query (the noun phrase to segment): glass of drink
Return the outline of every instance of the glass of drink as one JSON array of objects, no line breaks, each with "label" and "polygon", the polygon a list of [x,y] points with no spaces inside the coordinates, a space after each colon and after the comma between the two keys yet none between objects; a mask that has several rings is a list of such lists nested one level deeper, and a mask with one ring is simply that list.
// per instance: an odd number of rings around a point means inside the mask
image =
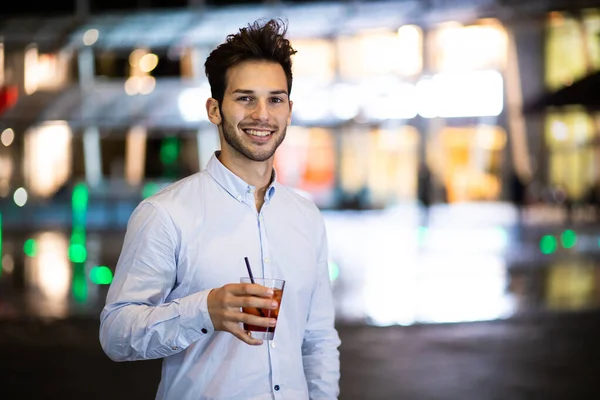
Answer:
[{"label": "glass of drink", "polygon": [[[278,305],[276,309],[247,307],[242,307],[243,312],[261,317],[278,319],[279,312],[285,284],[285,281],[280,279],[262,278],[253,278],[255,284],[258,284],[273,289],[274,293],[272,297],[273,300],[277,301]],[[273,340],[276,327],[263,327],[244,323],[244,330],[251,332],[251,336],[256,339],[267,340]],[[251,277],[243,277],[239,279],[241,283],[252,283]]]}]

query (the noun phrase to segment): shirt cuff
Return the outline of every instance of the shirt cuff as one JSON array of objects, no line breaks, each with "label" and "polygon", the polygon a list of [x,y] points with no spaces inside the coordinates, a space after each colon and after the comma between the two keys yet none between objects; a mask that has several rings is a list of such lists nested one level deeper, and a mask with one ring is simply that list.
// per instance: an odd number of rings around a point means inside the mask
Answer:
[{"label": "shirt cuff", "polygon": [[211,290],[207,290],[195,293],[179,300],[179,313],[181,320],[181,325],[184,330],[193,334],[195,340],[214,332],[214,327],[208,310],[207,299]]}]

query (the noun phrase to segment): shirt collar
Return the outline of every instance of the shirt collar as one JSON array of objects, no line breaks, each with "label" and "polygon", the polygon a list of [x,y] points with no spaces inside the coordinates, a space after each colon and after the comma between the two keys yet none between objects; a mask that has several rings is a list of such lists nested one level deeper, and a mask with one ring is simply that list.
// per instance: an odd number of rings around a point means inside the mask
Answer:
[{"label": "shirt collar", "polygon": [[[256,187],[249,184],[235,174],[222,164],[218,158],[220,151],[216,151],[211,157],[206,168],[208,172],[218,184],[224,188],[228,193],[239,201],[243,201],[248,194],[253,194],[256,189]],[[275,188],[277,181],[277,174],[275,168],[273,168],[271,183],[266,191],[265,198],[265,202],[269,203],[275,192]]]}]

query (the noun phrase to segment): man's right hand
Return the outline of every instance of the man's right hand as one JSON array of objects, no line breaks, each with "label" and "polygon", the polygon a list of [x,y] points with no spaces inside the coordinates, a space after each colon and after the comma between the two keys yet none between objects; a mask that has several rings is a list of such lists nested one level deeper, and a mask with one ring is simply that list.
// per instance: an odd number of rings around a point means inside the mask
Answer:
[{"label": "man's right hand", "polygon": [[265,318],[242,312],[241,307],[247,307],[273,309],[277,309],[277,303],[272,299],[273,293],[272,289],[256,284],[250,284],[240,283],[238,284],[228,284],[220,288],[213,289],[209,294],[207,300],[208,310],[215,330],[229,332],[246,343],[252,345],[261,345],[264,341],[252,338],[249,333],[243,330],[242,323],[265,327],[274,327],[277,321],[272,318]]}]

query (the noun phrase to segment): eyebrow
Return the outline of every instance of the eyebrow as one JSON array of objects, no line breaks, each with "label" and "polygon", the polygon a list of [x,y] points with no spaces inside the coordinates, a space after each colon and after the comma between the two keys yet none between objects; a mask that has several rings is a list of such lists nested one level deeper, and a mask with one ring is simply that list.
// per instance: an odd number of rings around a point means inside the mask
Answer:
[{"label": "eyebrow", "polygon": [[[232,92],[234,94],[254,94],[255,92],[256,91],[245,89],[237,89]],[[272,95],[276,95],[283,94],[288,95],[288,94],[287,90],[273,90],[275,91],[271,91],[268,93]]]}]

